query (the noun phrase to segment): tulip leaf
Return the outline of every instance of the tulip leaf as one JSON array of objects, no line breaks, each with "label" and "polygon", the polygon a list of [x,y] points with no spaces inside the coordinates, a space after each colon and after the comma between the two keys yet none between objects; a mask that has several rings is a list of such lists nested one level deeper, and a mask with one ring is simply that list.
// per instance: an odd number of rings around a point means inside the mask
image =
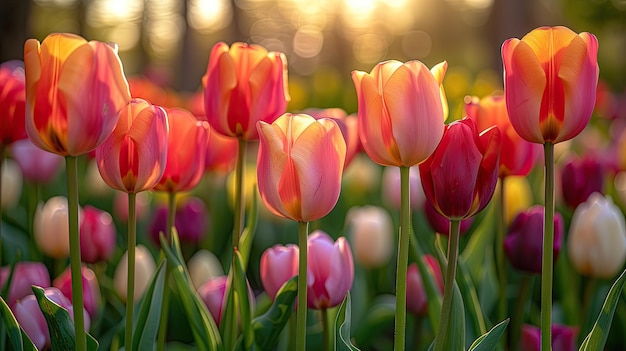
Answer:
[{"label": "tulip leaf", "polygon": [[500,339],[504,332],[509,322],[508,318],[499,323],[486,333],[482,335],[473,342],[468,351],[490,351],[496,349]]},{"label": "tulip leaf", "polygon": [[14,350],[19,351],[27,350],[25,351],[37,350],[35,346],[18,323],[14,315],[11,310],[2,297],[0,297],[0,311],[2,315],[3,324],[2,327],[6,329],[10,341],[12,345]]},{"label": "tulip leaf", "polygon": [[149,349],[156,344],[156,338],[160,322],[162,302],[163,299],[165,275],[167,267],[166,261],[162,260],[148,288],[144,293],[136,314],[135,314],[133,338],[133,350],[145,350]]},{"label": "tulip leaf", "polygon": [[253,319],[251,323],[251,327],[254,333],[254,340],[257,347],[261,350],[271,350],[275,348],[278,343],[279,337],[290,317],[294,309],[293,305],[297,295],[297,276],[290,279],[282,285],[269,309],[263,314]]},{"label": "tulip leaf", "polygon": [[460,256],[458,258],[457,282],[467,310],[473,331],[479,335],[485,334],[487,332],[485,318],[476,291],[475,287],[471,279],[468,268],[466,267],[464,259]]},{"label": "tulip leaf", "polygon": [[[32,285],[32,289],[47,323],[50,334],[52,350],[69,350],[76,349],[74,324],[67,310],[66,310],[45,296],[45,292],[43,288]],[[98,349],[99,344],[91,335],[87,334],[87,350],[94,351]]]},{"label": "tulip leaf", "polygon": [[622,292],[624,285],[626,282],[626,270],[624,270],[612,286],[608,293],[599,315],[592,329],[583,341],[579,350],[582,351],[603,350],[608,337],[614,314]]},{"label": "tulip leaf", "polygon": [[235,254],[235,262],[236,278],[234,282],[235,290],[235,300],[239,308],[241,316],[241,322],[244,339],[244,346],[247,351],[254,345],[254,333],[251,324],[253,311],[252,310],[247,279],[243,262],[240,252],[236,249]]},{"label": "tulip leaf", "polygon": [[350,292],[348,291],[337,313],[335,325],[335,350],[340,351],[358,351],[359,349],[351,343],[350,337],[351,315],[351,305]]},{"label": "tulip leaf", "polygon": [[435,282],[435,279],[423,260],[424,254],[414,233],[412,231],[410,241],[410,245],[412,249],[413,258],[417,265],[425,290],[427,298],[428,314],[430,322],[434,331],[438,328],[441,311],[442,298],[438,287]]},{"label": "tulip leaf", "polygon": [[252,194],[251,207],[250,209],[246,227],[244,229],[240,238],[239,243],[238,249],[241,255],[242,266],[244,267],[244,273],[249,261],[249,257],[253,240],[258,222],[258,208],[257,189],[255,184]]},{"label": "tulip leaf", "polygon": [[233,284],[233,265],[231,265],[228,275],[224,293],[224,299],[222,311],[221,320],[219,327],[220,334],[222,335],[224,343],[224,348],[227,350],[234,350],[237,337],[237,322],[233,312],[237,307],[235,303],[235,287]]},{"label": "tulip leaf", "polygon": [[[396,307],[396,300],[395,295],[388,294],[384,294],[377,297],[369,303],[366,314],[360,319],[361,325],[356,329],[356,333],[354,337],[358,344],[365,345],[371,345],[379,341],[381,330],[383,330],[389,326],[393,326],[394,322]],[[385,345],[378,345],[377,349],[385,349],[390,346]],[[352,294],[351,296],[351,303],[352,301]]]},{"label": "tulip leaf", "polygon": [[175,286],[188,321],[193,335],[196,342],[196,348],[201,351],[223,350],[222,341],[217,326],[206,306],[197,293],[193,288],[193,284],[183,260],[178,237],[176,230],[173,230],[171,240],[172,244],[171,248],[166,239],[161,234],[161,245],[172,268],[171,272]]}]

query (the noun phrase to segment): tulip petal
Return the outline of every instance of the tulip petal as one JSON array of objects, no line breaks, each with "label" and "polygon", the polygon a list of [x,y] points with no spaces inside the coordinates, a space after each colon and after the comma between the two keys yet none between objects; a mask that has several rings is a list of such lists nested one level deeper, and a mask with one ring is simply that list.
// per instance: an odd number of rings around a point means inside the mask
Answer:
[{"label": "tulip petal", "polygon": [[483,156],[478,173],[476,188],[476,198],[478,201],[478,206],[473,209],[473,214],[479,212],[486,207],[493,195],[497,181],[498,175],[498,168],[500,152],[500,145],[501,135],[497,126],[494,126],[480,133],[480,145]]},{"label": "tulip petal", "polygon": [[447,120],[449,113],[449,108],[443,84],[444,77],[448,66],[447,61],[444,61],[436,65],[431,68],[431,72],[436,80],[440,87],[440,96],[442,104],[443,112],[443,121]]},{"label": "tulip petal", "polygon": [[[259,132],[260,139],[257,163],[257,175],[259,192],[266,205],[271,212],[281,217],[288,217],[287,211],[283,205],[280,197],[275,189],[280,180],[287,161],[287,155],[283,149],[283,141],[285,137],[280,128],[276,128],[272,125],[262,121],[257,122],[257,128]],[[275,123],[282,121],[280,117]]]},{"label": "tulip petal", "polygon": [[232,92],[237,86],[236,66],[228,51],[224,51],[224,47],[214,47],[209,64],[209,69],[203,79],[204,83],[204,99],[205,111],[208,122],[221,134],[231,136],[235,136],[236,129],[231,129],[227,116],[230,103],[230,96]]},{"label": "tulip petal", "polygon": [[154,107],[142,110],[136,117],[130,130],[128,136],[135,144],[138,156],[138,173],[134,192],[139,192],[153,188],[159,181],[166,165],[167,155],[167,143],[168,125],[166,112],[161,107],[153,106]]}]

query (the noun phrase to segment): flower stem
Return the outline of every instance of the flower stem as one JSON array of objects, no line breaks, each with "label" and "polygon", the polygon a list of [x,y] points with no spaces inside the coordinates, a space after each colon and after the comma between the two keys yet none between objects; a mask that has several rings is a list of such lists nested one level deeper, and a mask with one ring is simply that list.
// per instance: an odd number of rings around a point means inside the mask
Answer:
[{"label": "flower stem", "polygon": [[[496,255],[498,275],[500,297],[498,301],[498,321],[501,321],[505,319],[507,315],[507,295],[506,291],[507,283],[507,274],[506,276],[507,269],[503,244],[507,226],[505,202],[505,177],[501,177],[499,180],[499,208],[498,225],[496,245]],[[502,339],[503,344],[506,345],[506,332]]]},{"label": "flower stem", "polygon": [[450,230],[448,244],[446,276],[444,287],[444,293],[439,328],[436,335],[435,344],[435,351],[443,351],[451,317],[453,293],[458,255],[460,230],[460,219],[450,219]]},{"label": "flower stem", "polygon": [[297,329],[296,350],[304,351],[306,347],[307,298],[307,255],[308,247],[307,243],[308,231],[308,222],[299,222],[299,242],[299,257],[298,280],[298,294],[297,317]]},{"label": "flower stem", "polygon": [[541,305],[541,350],[546,351],[551,350],[551,322],[553,273],[553,253],[554,231],[554,214],[555,210],[554,187],[554,144],[547,142],[544,146],[545,170],[545,208],[544,229],[542,258]]},{"label": "flower stem", "polygon": [[125,350],[132,350],[133,330],[134,287],[135,279],[135,257],[136,235],[136,222],[135,211],[136,193],[128,193],[128,209],[129,213],[128,220],[128,266],[127,285],[126,308],[126,320],[125,343]]},{"label": "flower stem", "polygon": [[239,142],[238,155],[235,174],[236,179],[235,188],[235,198],[234,219],[233,242],[233,248],[238,247],[241,233],[243,229],[243,225],[245,208],[244,173],[245,173],[246,141],[242,139],[238,139]]},{"label": "flower stem", "polygon": [[323,351],[329,351],[330,349],[330,344],[329,346],[330,338],[330,334],[327,309],[322,307],[321,312],[321,318],[323,337]]},{"label": "flower stem", "polygon": [[[169,288],[170,272],[171,266],[169,261],[166,263],[167,267],[164,278],[164,288],[162,302],[160,321],[157,344],[157,351],[163,351],[165,348],[165,343],[167,332],[167,326],[169,307],[170,292]],[[166,238],[171,244],[172,240],[172,229],[175,224],[176,202],[176,192],[168,192],[168,212],[166,232]]]},{"label": "flower stem", "polygon": [[406,318],[406,281],[408,262],[409,244],[409,240],[411,229],[411,215],[410,200],[409,167],[400,167],[401,199],[400,226],[400,230],[398,242],[398,252],[396,276],[396,305],[394,350],[398,351],[405,350]]},{"label": "flower stem", "polygon": [[510,339],[510,345],[509,349],[515,351],[520,351],[521,327],[523,322],[528,299],[532,284],[532,276],[524,274],[519,288],[519,293],[516,305],[516,312],[512,317],[510,329],[511,338]]},{"label": "flower stem", "polygon": [[78,350],[86,350],[86,334],[84,326],[82,277],[81,268],[80,240],[78,212],[78,190],[77,167],[77,157],[73,156],[66,156],[66,162],[68,205],[69,234],[70,238],[70,260],[72,295],[76,348]]}]

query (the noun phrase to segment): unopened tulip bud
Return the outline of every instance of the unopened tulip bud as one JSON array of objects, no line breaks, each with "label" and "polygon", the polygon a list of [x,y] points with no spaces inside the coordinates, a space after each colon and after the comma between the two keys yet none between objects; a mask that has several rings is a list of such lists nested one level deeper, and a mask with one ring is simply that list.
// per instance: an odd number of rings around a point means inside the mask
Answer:
[{"label": "unopened tulip bud", "polygon": [[14,143],[11,148],[11,152],[13,157],[20,167],[25,179],[31,182],[40,183],[47,183],[53,180],[58,172],[61,165],[64,161],[63,157],[53,153],[44,150],[36,146],[28,138]]},{"label": "unopened tulip bud", "polygon": [[222,275],[224,275],[224,271],[218,258],[211,252],[207,250],[200,250],[191,257],[187,263],[189,274],[193,284],[196,289],[203,285],[212,278]]},{"label": "unopened tulip bud", "polygon": [[[552,351],[572,351],[576,350],[576,339],[578,332],[578,328],[554,324],[551,326],[552,342],[551,340]],[[530,325],[523,325],[521,333],[521,341],[520,349],[526,351],[541,351],[541,332],[540,328]]]},{"label": "unopened tulip bud", "polygon": [[[154,274],[156,267],[154,259],[146,247],[142,245],[138,245],[135,249],[135,268],[134,291],[134,301],[138,300],[148,286]],[[115,271],[114,278],[114,287],[120,298],[124,301],[126,300],[127,291],[128,269],[128,252],[125,252],[120,261]]]},{"label": "unopened tulip bud", "polygon": [[[425,290],[424,283],[416,263],[413,263],[409,265],[407,272],[407,309],[408,311],[417,315],[425,315],[427,312],[427,296]],[[439,293],[443,294],[444,287],[443,278],[438,261],[432,255],[425,255],[423,259],[434,278],[436,284],[439,289]]]},{"label": "unopened tulip bud", "polygon": [[262,254],[260,264],[260,276],[263,287],[269,297],[273,300],[279,290],[285,282],[298,274],[299,260],[299,249],[297,245],[289,244],[285,246],[276,245],[268,249]]},{"label": "unopened tulip bud", "polygon": [[580,204],[587,200],[590,195],[595,192],[602,193],[605,174],[605,169],[604,165],[597,157],[591,156],[586,156],[581,159],[577,158],[572,158],[566,163],[561,172],[561,182],[563,199],[568,206],[575,208]]},{"label": "unopened tulip bud", "polygon": [[575,269],[582,274],[599,278],[609,278],[614,276],[622,267],[626,258],[626,227],[623,214],[608,196],[604,197],[598,193],[593,193],[585,202],[579,205],[575,211],[571,222],[568,243],[568,253]]},{"label": "unopened tulip bud", "polygon": [[44,254],[50,257],[60,259],[67,258],[70,252],[69,247],[68,203],[67,198],[60,196],[50,198],[44,205],[39,205],[35,214],[33,232],[34,230],[34,238],[37,245]]},{"label": "unopened tulip bud", "polygon": [[15,207],[19,201],[22,190],[22,174],[19,168],[13,160],[5,159],[2,164],[2,168],[0,176],[0,180],[2,183],[2,192],[0,202],[1,207],[5,209]]},{"label": "unopened tulip bud", "polygon": [[[423,206],[425,216],[429,225],[434,231],[436,233],[447,236],[449,235],[450,227],[450,220],[439,213],[436,210],[427,200]],[[472,217],[465,219],[461,220],[460,227],[460,235],[464,234],[469,230],[473,223],[474,217]]]},{"label": "unopened tulip bud", "polygon": [[[19,299],[23,298],[25,296],[32,294],[31,286],[35,285],[46,288],[50,286],[50,279],[48,271],[44,264],[39,262],[20,262],[16,264],[10,287],[9,286],[7,303],[10,307]],[[3,287],[10,274],[11,267],[2,267],[0,270],[0,287]]]},{"label": "unopened tulip bud", "polygon": [[394,248],[394,230],[392,220],[390,214],[383,208],[374,206],[352,207],[346,216],[346,223],[350,230],[350,240],[354,253],[354,257],[358,263],[364,267],[370,268],[379,267],[386,264],[389,260]]},{"label": "unopened tulip bud", "polygon": [[[209,310],[218,327],[221,322],[221,318],[223,311],[225,292],[227,288],[227,276],[222,275],[211,279],[199,288],[197,292],[200,296]],[[254,307],[254,295],[248,284],[248,296],[250,304]]]},{"label": "unopened tulip bud", "polygon": [[116,229],[111,216],[108,212],[100,210],[91,206],[85,206],[82,212],[82,216],[80,226],[80,244],[82,261],[88,263],[94,263],[108,260],[113,252],[116,242]]},{"label": "unopened tulip bud", "polygon": [[[382,194],[384,202],[389,206],[395,209],[400,209],[401,205],[400,176],[400,171],[399,167],[385,167],[382,179]],[[409,171],[410,201],[411,208],[415,210],[419,209],[422,205],[424,203],[425,197],[421,182],[418,166],[412,166]]]},{"label": "unopened tulip bud", "polygon": [[[208,226],[208,212],[203,201],[195,197],[193,197],[186,200],[177,206],[175,217],[175,227],[181,242],[198,243],[205,234]],[[160,233],[166,234],[167,230],[167,219],[169,211],[168,206],[160,206],[154,211],[152,219],[149,225],[148,232],[152,240],[158,245],[160,242]]]},{"label": "unopened tulip bud", "polygon": [[506,223],[510,224],[517,215],[528,208],[532,205],[533,197],[532,189],[527,178],[523,176],[507,176],[505,182],[505,191],[504,195],[505,199]]},{"label": "unopened tulip bud", "polygon": [[[83,305],[91,318],[95,318],[100,306],[100,289],[96,275],[90,268],[83,266],[81,271],[82,277]],[[67,296],[70,302],[72,301],[72,292],[71,271],[69,267],[53,281],[53,286],[57,288],[66,296]]]}]

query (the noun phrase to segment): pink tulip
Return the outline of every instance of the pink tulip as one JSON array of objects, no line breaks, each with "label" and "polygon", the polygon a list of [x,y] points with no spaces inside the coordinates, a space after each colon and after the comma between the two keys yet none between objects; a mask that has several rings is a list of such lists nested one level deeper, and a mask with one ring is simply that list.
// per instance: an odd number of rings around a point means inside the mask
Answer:
[{"label": "pink tulip", "polygon": [[[400,210],[401,206],[400,175],[400,169],[397,167],[385,167],[383,171],[382,180],[382,195],[383,199],[387,205],[395,209]],[[410,205],[412,210],[416,210],[422,207],[425,199],[424,192],[421,185],[421,181],[418,166],[412,166],[409,170],[410,198]]]},{"label": "pink tulip", "polygon": [[[89,314],[92,319],[95,318],[99,310],[101,298],[100,289],[96,275],[90,268],[83,266],[81,271],[82,277],[83,305],[85,309]],[[68,298],[71,304],[72,298],[71,271],[69,267],[53,281],[53,286],[59,289]]]},{"label": "pink tulip", "polygon": [[25,85],[24,64],[20,61],[14,60],[0,63],[0,145],[3,146],[9,145],[18,140],[27,138],[25,127]]},{"label": "pink tulip", "polygon": [[107,261],[111,256],[116,244],[116,229],[112,217],[109,213],[88,205],[83,208],[80,226],[80,244],[82,261],[88,263],[96,263],[102,261]]},{"label": "pink tulip", "polygon": [[211,279],[199,288],[198,289],[198,293],[207,307],[217,325],[219,326],[221,322],[222,312],[224,301],[224,295],[226,290],[227,276],[219,276]]},{"label": "pink tulip", "polygon": [[371,72],[353,71],[352,76],[358,99],[358,120],[359,134],[364,150],[374,162],[387,166],[404,166],[408,167],[421,163],[434,151],[442,137],[447,109],[447,104],[441,86],[448,64],[443,62],[435,66],[431,71],[419,61],[411,61],[404,63],[397,61],[387,61],[378,64]]},{"label": "pink tulip", "polygon": [[263,287],[269,297],[273,300],[279,290],[286,281],[298,274],[298,268],[299,250],[297,245],[289,244],[285,246],[276,245],[268,249],[262,254],[260,264],[260,276]]},{"label": "pink tulip", "polygon": [[[408,268],[407,273],[407,309],[408,311],[417,315],[425,315],[427,312],[427,298],[424,285],[423,280],[420,274],[416,263],[411,263]],[[444,289],[444,285],[442,273],[438,261],[431,255],[425,255],[423,259],[434,278],[435,284],[439,288],[439,292],[442,296]]]},{"label": "pink tulip", "polygon": [[[578,332],[578,328],[562,325],[554,324],[551,326],[552,340],[552,351],[572,351],[576,350],[576,339]],[[528,351],[540,351],[541,347],[540,343],[541,335],[540,328],[530,325],[522,325],[521,344],[521,350]]]},{"label": "pink tulip", "polygon": [[31,182],[40,183],[49,183],[57,174],[61,164],[65,160],[61,156],[44,150],[36,146],[28,139],[24,139],[16,142],[12,145],[11,150],[13,158],[21,168],[24,178]]},{"label": "pink tulip", "polygon": [[[50,286],[50,279],[48,271],[45,265],[40,262],[20,262],[15,265],[15,269],[9,289],[7,302],[10,307],[18,300],[25,296],[33,293],[31,287],[33,285],[41,286],[45,288]],[[10,274],[11,267],[2,267],[0,270],[0,288],[4,286]]]},{"label": "pink tulip", "polygon": [[338,238],[335,243],[330,236],[323,231],[317,230],[310,234],[308,238],[307,279],[307,304],[309,308],[320,309],[330,308],[339,305],[345,298],[347,291],[351,289],[354,278],[354,265],[351,250],[347,240],[343,237]]},{"label": "pink tulip", "polygon": [[[181,242],[198,243],[206,233],[209,224],[208,211],[203,201],[193,196],[177,206],[175,217],[175,226]],[[167,218],[169,210],[167,206],[160,206],[153,212],[153,216],[148,228],[148,233],[153,242],[160,246],[160,233],[166,233],[167,225]]]},{"label": "pink tulip", "polygon": [[287,64],[285,55],[277,52],[269,52],[264,48],[258,45],[237,42],[229,46],[221,41],[213,47],[210,55],[206,73],[202,79],[204,90],[204,101],[206,117],[212,128],[221,134],[246,140],[255,140],[259,138],[256,126],[258,120],[270,123],[284,113],[289,99],[287,84]]},{"label": "pink tulip", "polygon": [[594,108],[599,71],[597,60],[598,42],[594,35],[586,32],[578,34],[565,27],[540,27],[530,32],[520,40],[516,38],[509,39],[502,45],[502,58],[504,65],[504,80],[507,109],[511,123],[520,136],[529,142],[538,143],[557,143],[568,140],[579,134],[588,123]]}]

